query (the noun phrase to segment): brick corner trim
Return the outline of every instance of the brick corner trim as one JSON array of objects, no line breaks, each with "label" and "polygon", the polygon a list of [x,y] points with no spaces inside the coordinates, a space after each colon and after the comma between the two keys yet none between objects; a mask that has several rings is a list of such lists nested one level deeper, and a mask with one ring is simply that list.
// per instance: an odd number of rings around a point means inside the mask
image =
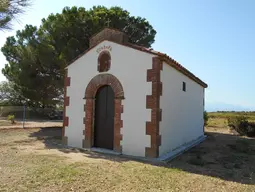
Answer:
[{"label": "brick corner trim", "polygon": [[146,135],[149,135],[151,139],[151,146],[145,148],[145,156],[148,157],[153,158],[157,158],[159,155],[159,147],[161,144],[161,136],[159,133],[159,122],[161,121],[162,115],[162,111],[160,108],[160,96],[162,96],[162,84],[160,74],[161,70],[163,70],[163,64],[162,60],[158,57],[153,57],[152,60],[152,69],[148,69],[147,72],[147,82],[152,82],[152,94],[146,96],[146,107],[147,109],[151,109],[151,121],[147,121],[146,124]]},{"label": "brick corner trim", "polygon": [[121,128],[123,127],[123,122],[121,119],[121,115],[123,112],[123,108],[122,101],[124,98],[124,93],[123,88],[119,80],[114,76],[110,74],[99,74],[92,78],[88,85],[87,86],[85,93],[85,102],[86,100],[84,107],[85,114],[84,121],[85,126],[84,135],[85,137],[83,141],[83,148],[90,148],[93,146],[94,136],[93,130],[94,128],[94,113],[95,97],[98,89],[103,86],[107,85],[111,86],[114,92],[115,96],[115,105],[114,110],[115,108],[114,121],[114,143],[113,150],[117,152],[122,152],[121,140],[122,140]]},{"label": "brick corner trim", "polygon": [[68,75],[68,71],[66,70],[65,69],[64,85],[64,104],[63,119],[62,136],[62,142],[65,144],[67,144],[67,140],[68,140],[66,136],[65,135],[65,129],[69,124],[69,118],[70,117],[66,116],[66,107],[69,106],[70,101],[70,97],[68,96],[67,95],[67,87],[70,86],[71,80],[70,76],[69,78]]}]

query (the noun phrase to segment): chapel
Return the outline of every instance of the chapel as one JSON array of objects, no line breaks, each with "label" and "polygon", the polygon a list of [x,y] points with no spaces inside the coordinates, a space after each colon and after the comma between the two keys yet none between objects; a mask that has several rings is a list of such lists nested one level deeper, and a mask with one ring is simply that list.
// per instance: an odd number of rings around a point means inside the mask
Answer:
[{"label": "chapel", "polygon": [[120,31],[107,27],[90,38],[90,44],[89,49],[69,64],[66,68],[66,73],[64,89],[64,114],[62,138],[64,144],[72,147],[105,152],[148,158],[164,159],[173,157],[203,141],[205,137],[204,132],[204,121],[203,117],[204,109],[204,91],[208,85],[168,55],[143,47],[135,45],[130,43],[127,35]]}]

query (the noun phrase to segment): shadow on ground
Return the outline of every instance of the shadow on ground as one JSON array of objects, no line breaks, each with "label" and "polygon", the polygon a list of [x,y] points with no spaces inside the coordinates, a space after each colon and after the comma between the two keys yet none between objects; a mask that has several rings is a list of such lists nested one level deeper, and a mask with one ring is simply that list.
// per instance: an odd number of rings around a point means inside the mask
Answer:
[{"label": "shadow on ground", "polygon": [[162,166],[166,168],[177,168],[186,172],[204,175],[244,184],[255,185],[255,139],[245,138],[238,136],[213,132],[208,132],[206,133],[208,137],[204,142],[169,162],[165,163],[160,163],[150,162],[138,159],[128,158],[121,156],[111,155],[86,151],[75,149],[71,149],[61,144],[61,128],[43,128],[36,132],[31,132],[30,137],[35,137],[40,140],[44,141],[46,148],[57,149],[64,153],[84,153],[85,156],[91,158],[104,159],[121,162],[133,160],[150,164],[154,166]]}]

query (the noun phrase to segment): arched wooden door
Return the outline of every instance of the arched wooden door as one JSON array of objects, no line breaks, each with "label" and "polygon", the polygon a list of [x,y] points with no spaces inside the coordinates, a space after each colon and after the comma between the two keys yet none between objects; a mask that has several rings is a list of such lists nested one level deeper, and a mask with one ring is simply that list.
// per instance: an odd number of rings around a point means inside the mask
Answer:
[{"label": "arched wooden door", "polygon": [[94,147],[104,148],[109,149],[113,149],[114,135],[114,92],[110,85],[109,87],[108,85],[100,88],[98,90],[96,94],[95,109],[95,113],[94,142]]}]

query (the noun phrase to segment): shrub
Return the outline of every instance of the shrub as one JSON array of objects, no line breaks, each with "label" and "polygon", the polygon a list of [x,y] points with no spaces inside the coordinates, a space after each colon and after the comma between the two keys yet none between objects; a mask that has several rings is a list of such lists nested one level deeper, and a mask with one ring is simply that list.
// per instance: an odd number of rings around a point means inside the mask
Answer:
[{"label": "shrub", "polygon": [[206,126],[209,118],[208,115],[208,114],[205,110],[204,113],[204,126]]},{"label": "shrub", "polygon": [[255,137],[255,123],[253,122],[249,122],[248,125],[247,130],[247,134],[245,134],[249,137]]},{"label": "shrub", "polygon": [[8,120],[11,121],[12,124],[16,123],[15,122],[15,116],[13,115],[8,115]]},{"label": "shrub", "polygon": [[245,116],[231,116],[233,117],[228,117],[228,126],[232,128],[236,131],[241,135],[245,135],[250,137],[255,136],[255,123],[249,122],[247,117]]}]

